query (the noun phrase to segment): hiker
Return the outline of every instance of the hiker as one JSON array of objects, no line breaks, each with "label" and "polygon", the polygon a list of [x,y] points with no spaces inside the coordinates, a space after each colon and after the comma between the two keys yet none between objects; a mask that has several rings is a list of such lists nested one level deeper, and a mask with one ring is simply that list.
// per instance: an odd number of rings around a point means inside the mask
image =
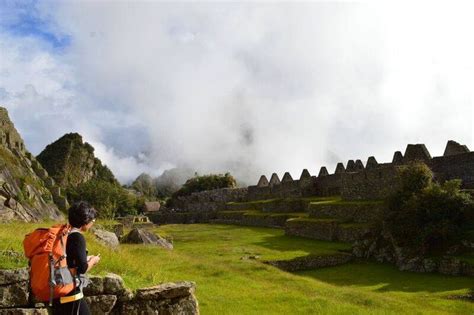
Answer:
[{"label": "hiker", "polygon": [[53,299],[53,314],[63,315],[72,314],[88,315],[91,314],[86,301],[82,296],[82,289],[85,279],[83,275],[100,261],[100,256],[87,256],[86,243],[85,239],[82,233],[90,229],[95,222],[96,210],[86,202],[82,201],[74,204],[68,209],[68,220],[72,228],[67,239],[66,248],[66,252],[67,266],[76,271],[76,277],[79,283],[76,288],[66,295],[66,297],[71,297],[69,302],[64,303],[67,298]]}]

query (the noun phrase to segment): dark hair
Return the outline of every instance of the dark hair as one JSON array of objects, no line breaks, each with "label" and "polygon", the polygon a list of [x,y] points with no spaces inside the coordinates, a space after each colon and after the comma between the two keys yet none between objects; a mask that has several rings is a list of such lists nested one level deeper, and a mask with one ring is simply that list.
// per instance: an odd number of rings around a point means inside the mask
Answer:
[{"label": "dark hair", "polygon": [[68,212],[68,216],[69,224],[74,227],[78,228],[89,223],[96,218],[96,210],[88,203],[84,201],[80,201],[75,203],[69,208]]}]

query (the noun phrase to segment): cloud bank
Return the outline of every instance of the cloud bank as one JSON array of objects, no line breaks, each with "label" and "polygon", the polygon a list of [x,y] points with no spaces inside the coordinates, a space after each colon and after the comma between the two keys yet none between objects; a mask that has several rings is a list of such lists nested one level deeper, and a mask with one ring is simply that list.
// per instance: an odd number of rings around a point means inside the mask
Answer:
[{"label": "cloud bank", "polygon": [[290,171],[295,178],[307,167],[314,175],[323,164],[333,169],[337,162],[374,155],[381,162],[389,161],[394,150],[403,150],[407,143],[426,143],[432,155],[441,155],[447,140],[453,139],[473,147],[473,118],[474,47],[469,34],[474,27],[468,7],[424,7],[415,5],[386,7],[360,4],[313,3],[299,4],[220,4],[137,2],[33,3],[34,15],[42,22],[42,29],[56,39],[68,38],[53,45],[37,34],[17,34],[4,27],[0,35],[0,102],[8,107],[29,148],[35,153],[66,132],[78,131],[96,147],[97,154],[114,172],[123,183],[145,171],[157,174],[173,165],[189,167],[205,172],[231,172],[249,183],[255,183],[261,174]]}]

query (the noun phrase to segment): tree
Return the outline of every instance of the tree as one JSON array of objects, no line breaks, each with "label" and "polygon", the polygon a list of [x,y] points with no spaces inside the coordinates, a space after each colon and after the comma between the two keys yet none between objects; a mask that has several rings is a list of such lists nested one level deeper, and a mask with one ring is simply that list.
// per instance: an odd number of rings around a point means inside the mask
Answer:
[{"label": "tree", "polygon": [[411,248],[423,255],[442,253],[451,245],[459,241],[467,230],[474,213],[474,203],[470,195],[461,191],[461,180],[451,180],[440,184],[433,181],[433,172],[423,163],[411,164],[400,170],[400,179],[401,187],[389,200],[388,210],[384,214],[384,227],[390,232],[399,246]]},{"label": "tree", "polygon": [[120,186],[110,182],[101,180],[91,180],[82,184],[75,188],[68,188],[67,193],[68,199],[73,202],[84,200],[88,202],[98,210],[99,217],[104,218],[113,218],[117,216],[122,216],[130,214],[135,214],[140,211],[143,207],[144,200],[128,192]]}]

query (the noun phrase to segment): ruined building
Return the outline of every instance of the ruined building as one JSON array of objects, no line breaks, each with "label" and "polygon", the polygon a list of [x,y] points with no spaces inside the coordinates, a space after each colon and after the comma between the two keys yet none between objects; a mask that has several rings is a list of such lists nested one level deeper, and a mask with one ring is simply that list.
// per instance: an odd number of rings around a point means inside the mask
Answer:
[{"label": "ruined building", "polygon": [[432,157],[424,144],[409,144],[403,154],[399,151],[395,152],[391,163],[378,163],[374,156],[369,157],[365,165],[359,160],[349,160],[345,167],[343,163],[338,163],[333,174],[329,174],[326,167],[322,166],[318,176],[310,176],[307,170],[304,170],[299,179],[293,180],[288,172],[284,176],[285,180],[279,181],[278,175],[274,173],[269,183],[263,174],[257,185],[248,187],[247,200],[257,200],[273,198],[316,196],[332,196],[339,195],[345,200],[367,200],[382,199],[395,190],[398,186],[397,173],[398,168],[411,162],[418,161],[426,163],[434,173],[436,180],[441,181],[453,179],[461,179],[463,189],[474,189],[474,153],[469,150],[466,145],[462,145],[450,139],[447,144],[443,156]]}]

